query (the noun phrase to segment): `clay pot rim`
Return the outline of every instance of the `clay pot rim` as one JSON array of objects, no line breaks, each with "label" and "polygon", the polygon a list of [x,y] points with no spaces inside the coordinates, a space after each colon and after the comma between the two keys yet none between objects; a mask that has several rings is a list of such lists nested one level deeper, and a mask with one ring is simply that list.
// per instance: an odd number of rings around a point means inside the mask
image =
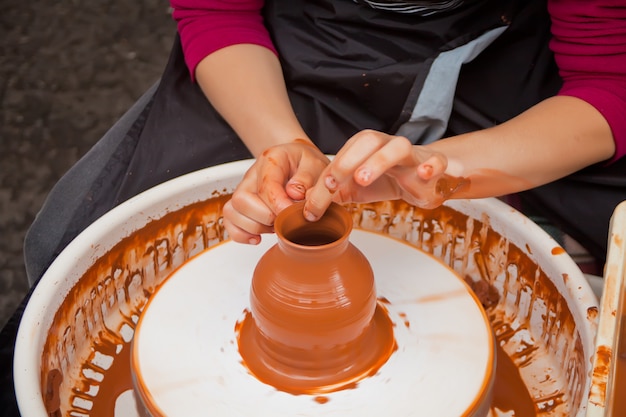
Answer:
[{"label": "clay pot rim", "polygon": [[[332,202],[322,217],[315,222],[310,222],[304,218],[303,212],[305,201],[298,201],[279,212],[274,223],[274,231],[277,235],[279,244],[299,250],[308,251],[321,251],[330,250],[338,246],[347,244],[353,227],[353,221],[352,217],[346,208],[342,205],[336,202]],[[338,218],[343,223],[344,229],[341,236],[329,243],[317,245],[310,245],[302,244],[292,241],[285,235],[283,226],[287,218],[297,212],[300,212],[302,223],[322,224],[326,221],[330,221],[331,217]]]}]

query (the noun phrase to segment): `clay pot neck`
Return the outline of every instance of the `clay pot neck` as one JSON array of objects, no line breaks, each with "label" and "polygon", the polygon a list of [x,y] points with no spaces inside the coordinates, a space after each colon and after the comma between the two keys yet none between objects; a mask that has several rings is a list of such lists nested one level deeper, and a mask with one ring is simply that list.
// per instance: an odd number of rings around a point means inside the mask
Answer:
[{"label": "clay pot neck", "polygon": [[326,258],[339,256],[345,251],[349,244],[349,235],[352,229],[352,219],[348,211],[336,204],[332,204],[321,218],[315,222],[308,222],[303,215],[303,203],[297,203],[283,210],[277,218],[274,226],[280,248],[287,253],[295,255],[303,262],[314,261],[319,258]]}]

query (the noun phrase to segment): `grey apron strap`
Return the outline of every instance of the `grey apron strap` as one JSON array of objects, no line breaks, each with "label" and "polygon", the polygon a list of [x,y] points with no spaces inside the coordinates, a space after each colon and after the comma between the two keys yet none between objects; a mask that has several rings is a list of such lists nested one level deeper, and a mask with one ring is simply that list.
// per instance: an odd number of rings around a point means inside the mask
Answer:
[{"label": "grey apron strap", "polygon": [[451,50],[440,53],[433,61],[416,103],[409,119],[398,128],[396,134],[407,137],[410,141],[416,144],[426,144],[440,139],[446,131],[452,110],[457,82],[461,70],[461,66],[473,60],[506,30],[506,26],[490,30],[468,43]]}]

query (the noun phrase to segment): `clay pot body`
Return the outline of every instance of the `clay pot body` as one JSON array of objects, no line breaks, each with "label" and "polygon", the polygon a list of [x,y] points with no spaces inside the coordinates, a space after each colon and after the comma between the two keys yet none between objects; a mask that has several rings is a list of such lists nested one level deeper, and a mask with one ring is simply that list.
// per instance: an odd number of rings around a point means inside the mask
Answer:
[{"label": "clay pot body", "polygon": [[251,313],[258,331],[258,344],[268,373],[287,374],[316,389],[348,379],[372,355],[371,336],[372,321],[376,308],[376,295],[373,272],[367,259],[349,240],[352,224],[351,216],[342,206],[333,203],[324,216],[317,222],[308,222],[302,215],[303,203],[297,203],[280,212],[274,224],[278,242],[263,255],[256,266],[251,285],[250,301]]}]

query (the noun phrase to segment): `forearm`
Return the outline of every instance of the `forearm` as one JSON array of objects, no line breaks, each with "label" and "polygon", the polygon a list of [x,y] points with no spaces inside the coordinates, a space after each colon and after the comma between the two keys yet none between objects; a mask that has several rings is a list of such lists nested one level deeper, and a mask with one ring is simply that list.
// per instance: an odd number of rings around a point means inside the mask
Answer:
[{"label": "forearm", "polygon": [[289,101],[279,60],[273,52],[262,46],[250,44],[237,44],[219,50],[204,58],[197,66],[195,75],[198,83],[209,101],[237,133],[253,155],[257,156],[271,146],[292,141],[297,138],[307,138],[306,134],[297,119]]},{"label": "forearm", "polygon": [[437,141],[427,147],[447,155],[449,162],[447,174],[470,179],[470,186],[454,194],[451,198],[478,198],[504,195],[536,187],[566,176],[585,167],[611,158],[616,149],[610,127],[605,119],[594,107],[579,99],[565,96],[558,96],[546,100],[507,122],[491,128]]}]

